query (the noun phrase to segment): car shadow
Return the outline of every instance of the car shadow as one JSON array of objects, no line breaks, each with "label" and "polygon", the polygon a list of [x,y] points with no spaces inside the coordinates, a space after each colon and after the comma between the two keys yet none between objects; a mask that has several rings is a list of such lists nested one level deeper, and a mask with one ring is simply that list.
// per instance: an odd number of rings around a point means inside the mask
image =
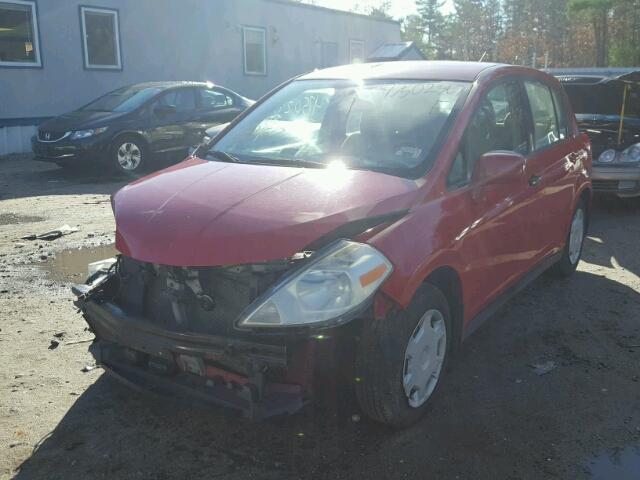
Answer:
[{"label": "car shadow", "polygon": [[[581,462],[608,442],[624,442],[626,436],[614,426],[626,424],[636,405],[637,383],[630,383],[638,361],[623,343],[640,343],[635,317],[640,306],[640,294],[629,287],[596,274],[580,271],[567,281],[541,277],[500,311],[463,346],[427,416],[411,429],[395,431],[363,419],[354,404],[336,390],[335,408],[309,406],[297,415],[252,423],[220,408],[158,399],[131,391],[104,374],[79,397],[51,433],[41,440],[17,471],[16,479],[55,478],[237,478],[454,478],[576,478],[582,475]],[[549,373],[540,377],[531,366],[542,361],[555,365]],[[615,408],[607,408],[604,391],[615,392]],[[607,313],[613,299],[625,299],[617,304],[618,314]]]},{"label": "car shadow", "polygon": [[[30,155],[11,155],[0,160],[0,200],[13,199],[46,195],[110,194],[147,173],[126,176],[112,173],[105,166],[98,163],[94,165],[85,165],[81,167],[70,167],[62,168],[55,164],[33,160]],[[163,157],[154,162],[154,170],[158,170],[179,162],[183,158],[171,157]]]}]

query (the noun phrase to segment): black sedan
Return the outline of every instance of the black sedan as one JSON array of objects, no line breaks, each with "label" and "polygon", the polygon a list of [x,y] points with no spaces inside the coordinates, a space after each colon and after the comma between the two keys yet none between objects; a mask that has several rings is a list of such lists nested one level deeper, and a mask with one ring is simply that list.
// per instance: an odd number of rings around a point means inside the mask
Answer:
[{"label": "black sedan", "polygon": [[93,165],[99,162],[115,172],[135,173],[152,168],[153,160],[161,154],[186,154],[189,148],[201,142],[208,128],[229,122],[254,102],[232,91],[210,83],[188,82],[158,82],[138,84],[117,89],[74,111],[49,120],[39,126],[37,134],[31,141],[36,160],[54,162],[61,166],[74,166]]}]

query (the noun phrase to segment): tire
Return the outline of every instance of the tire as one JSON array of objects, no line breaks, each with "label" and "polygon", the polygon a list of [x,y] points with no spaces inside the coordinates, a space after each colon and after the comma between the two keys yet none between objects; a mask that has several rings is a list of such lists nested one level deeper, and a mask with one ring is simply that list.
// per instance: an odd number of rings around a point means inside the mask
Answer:
[{"label": "tire", "polygon": [[125,135],[117,137],[113,143],[110,154],[110,164],[113,170],[117,173],[132,176],[138,176],[146,166],[148,153],[146,143],[140,137],[133,135]]},{"label": "tire", "polygon": [[587,210],[585,200],[580,200],[573,214],[570,228],[560,260],[550,269],[551,275],[561,278],[565,278],[570,276],[574,273],[581,258],[583,245],[587,227]]},{"label": "tire", "polygon": [[[451,350],[453,337],[450,308],[445,296],[433,285],[425,284],[418,289],[408,308],[381,320],[372,320],[364,326],[356,357],[356,394],[360,407],[366,415],[375,421],[397,428],[405,428],[417,422],[430,407],[441,382]],[[433,342],[438,333],[424,337],[432,329],[427,327],[419,336],[419,327],[432,323],[440,329],[444,328],[444,338],[440,337],[436,347],[418,351],[422,363],[434,365],[427,370],[418,368],[409,359],[420,339],[428,339]],[[422,375],[428,373],[432,367],[437,371],[437,377],[430,376],[422,392],[415,389],[411,399],[406,391],[411,388],[404,385],[404,380],[412,369]],[[437,353],[431,357],[428,352]],[[414,378],[420,378],[417,374]]]}]

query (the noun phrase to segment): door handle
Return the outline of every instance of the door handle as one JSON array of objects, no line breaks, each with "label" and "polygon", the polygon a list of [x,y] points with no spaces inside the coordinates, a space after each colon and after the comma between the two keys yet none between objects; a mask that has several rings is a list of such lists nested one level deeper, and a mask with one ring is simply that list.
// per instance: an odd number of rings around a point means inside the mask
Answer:
[{"label": "door handle", "polygon": [[541,181],[542,177],[537,175],[532,175],[529,179],[528,184],[533,187],[535,186]]}]

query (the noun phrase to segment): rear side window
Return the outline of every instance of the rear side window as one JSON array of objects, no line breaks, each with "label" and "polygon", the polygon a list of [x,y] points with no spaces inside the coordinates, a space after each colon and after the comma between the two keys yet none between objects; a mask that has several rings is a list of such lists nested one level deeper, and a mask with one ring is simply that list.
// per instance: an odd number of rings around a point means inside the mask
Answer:
[{"label": "rear side window", "polygon": [[170,105],[175,107],[177,112],[186,112],[195,110],[195,98],[193,89],[176,89],[169,92],[160,97],[158,101],[158,105]]},{"label": "rear side window", "polygon": [[199,95],[200,109],[205,110],[215,110],[232,107],[234,102],[230,96],[220,91],[212,89],[199,89]]},{"label": "rear side window", "polygon": [[501,150],[512,151],[526,155],[529,151],[529,138],[526,119],[528,114],[521,92],[521,87],[517,81],[509,81],[497,85],[487,93],[481,101],[465,132],[461,146],[448,177],[449,186],[457,187],[466,185],[470,181],[475,164],[482,155],[491,151]]},{"label": "rear side window", "polygon": [[534,150],[542,149],[561,140],[553,98],[550,88],[538,82],[526,80],[525,83],[525,88],[530,104],[534,129]]},{"label": "rear side window", "polygon": [[569,123],[566,110],[562,94],[553,88],[552,90],[553,99],[555,107],[558,123],[559,135],[561,140],[565,139],[569,137]]}]

